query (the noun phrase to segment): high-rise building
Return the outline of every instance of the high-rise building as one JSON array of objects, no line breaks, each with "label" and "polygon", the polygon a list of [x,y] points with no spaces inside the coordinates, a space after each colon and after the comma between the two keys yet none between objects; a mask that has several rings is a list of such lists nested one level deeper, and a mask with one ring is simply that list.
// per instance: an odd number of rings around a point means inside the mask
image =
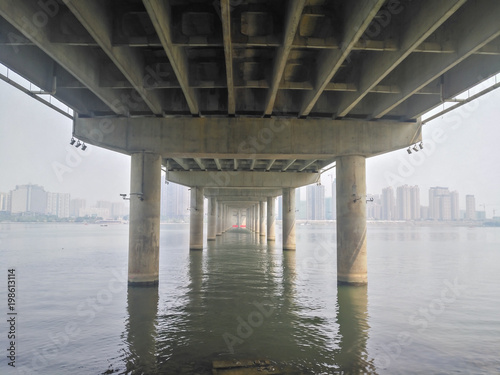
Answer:
[{"label": "high-rise building", "polygon": [[453,191],[450,193],[451,207],[451,220],[460,220],[460,215],[459,198],[459,194],[457,191]]},{"label": "high-rise building", "polygon": [[125,204],[124,202],[113,202],[111,208],[111,216],[113,219],[117,219],[121,218],[125,215],[127,214]]},{"label": "high-rise building", "polygon": [[80,209],[82,209],[86,208],[86,200],[84,199],[76,198],[70,200],[70,216],[73,217],[79,217],[80,215]]},{"label": "high-rise building", "polygon": [[400,220],[419,220],[421,216],[420,213],[420,191],[418,186],[412,186],[405,185],[397,187],[397,191],[396,205],[397,211],[397,218]]},{"label": "high-rise building", "polygon": [[188,189],[181,185],[173,183],[169,183],[164,185],[162,189],[162,195],[161,199],[162,203],[160,207],[162,216],[166,219],[180,221],[187,221],[189,213],[188,209],[189,207],[189,198]]},{"label": "high-rise building", "polygon": [[382,192],[381,204],[382,206],[382,220],[396,220],[396,209],[394,193],[394,189],[390,186],[383,189]]},{"label": "high-rise building", "polygon": [[8,193],[4,193],[0,192],[0,211],[9,211],[7,208],[8,198],[9,194]]},{"label": "high-rise building", "polygon": [[307,186],[306,194],[307,208],[307,220],[325,220],[325,187],[322,185],[315,185],[317,184]]},{"label": "high-rise building", "polygon": [[475,220],[476,218],[476,211],[475,196],[473,195],[466,195],[466,207],[465,218],[468,220]]},{"label": "high-rise building", "polygon": [[96,208],[101,208],[108,209],[111,214],[112,210],[112,203],[108,201],[104,201],[100,200],[96,202]]},{"label": "high-rise building", "polygon": [[18,185],[15,190],[11,191],[11,213],[34,213],[45,214],[47,206],[47,194],[42,186],[29,184],[27,185]]},{"label": "high-rise building", "polygon": [[397,211],[396,218],[399,220],[411,220],[411,212],[410,191],[410,187],[407,185],[403,185],[396,188],[396,213]]},{"label": "high-rise building", "polygon": [[70,216],[70,193],[55,193],[47,192],[47,203],[46,214],[50,215],[54,215],[60,218],[66,218]]},{"label": "high-rise building", "polygon": [[368,219],[379,220],[382,218],[382,210],[381,199],[380,195],[376,195],[368,194],[367,197],[367,208],[366,206],[367,213],[367,217]]},{"label": "high-rise building", "polygon": [[419,220],[421,219],[420,196],[420,191],[419,187],[417,185],[410,187],[410,199],[411,219],[414,220]]},{"label": "high-rise building", "polygon": [[[453,203],[452,195],[447,187],[433,187],[429,189],[429,219],[436,220],[457,220],[459,217],[459,208],[457,213],[453,214],[452,207]],[[458,193],[455,195],[458,196]],[[456,219],[452,218],[456,217]]]}]

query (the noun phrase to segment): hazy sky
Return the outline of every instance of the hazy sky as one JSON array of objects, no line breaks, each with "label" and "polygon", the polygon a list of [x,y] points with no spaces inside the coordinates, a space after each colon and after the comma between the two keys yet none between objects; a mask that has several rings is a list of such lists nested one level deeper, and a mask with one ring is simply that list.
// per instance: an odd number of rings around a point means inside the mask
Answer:
[{"label": "hazy sky", "polygon": [[[71,197],[87,198],[89,205],[96,200],[120,201],[119,193],[129,193],[130,160],[128,156],[91,146],[84,152],[75,153],[75,148],[69,145],[72,129],[72,121],[0,80],[0,192],[7,192],[17,185],[30,183],[42,185],[46,191],[71,193]],[[428,188],[432,186],[443,186],[459,192],[461,209],[465,209],[465,194],[472,194],[476,196],[477,209],[484,209],[478,205],[486,204],[487,215],[491,217],[493,208],[500,214],[500,90],[496,90],[480,99],[425,125],[423,130],[424,150],[409,156],[405,149],[368,159],[367,164],[367,192],[378,195],[384,187],[391,185],[395,187],[404,184],[420,186],[422,204],[427,205]],[[330,177],[327,171],[322,177],[322,182],[327,188],[327,196],[330,196]]]}]

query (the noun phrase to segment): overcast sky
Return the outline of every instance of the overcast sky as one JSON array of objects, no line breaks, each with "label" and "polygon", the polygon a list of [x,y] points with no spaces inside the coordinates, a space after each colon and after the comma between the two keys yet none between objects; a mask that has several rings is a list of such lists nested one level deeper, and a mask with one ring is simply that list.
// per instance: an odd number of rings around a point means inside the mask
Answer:
[{"label": "overcast sky", "polygon": [[[69,145],[72,131],[72,121],[0,80],[0,192],[9,192],[17,185],[30,183],[42,185],[46,191],[70,193],[72,198],[86,198],[90,204],[97,200],[120,201],[119,193],[129,193],[130,160],[128,156],[98,148],[90,145],[86,151],[75,154],[75,148]],[[406,184],[420,186],[422,205],[428,204],[428,188],[432,186],[443,186],[459,192],[461,209],[465,209],[465,194],[475,195],[478,211],[484,203],[489,217],[494,209],[500,214],[500,89],[425,125],[423,129],[424,150],[409,156],[405,149],[368,159],[367,164],[367,192],[378,195],[384,187],[391,185],[395,187]],[[330,195],[331,178],[328,172],[322,176],[322,182],[327,188],[327,196]]]}]

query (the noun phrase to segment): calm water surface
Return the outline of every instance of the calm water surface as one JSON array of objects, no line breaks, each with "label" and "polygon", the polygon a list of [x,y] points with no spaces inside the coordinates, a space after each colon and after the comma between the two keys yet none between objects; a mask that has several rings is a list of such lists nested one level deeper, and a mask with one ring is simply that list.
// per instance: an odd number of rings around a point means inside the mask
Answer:
[{"label": "calm water surface", "polygon": [[[182,224],[161,225],[160,284],[158,288],[126,288],[128,227],[124,225],[32,224],[0,224],[0,244],[2,271],[6,281],[8,268],[16,267],[17,282],[16,369],[9,368],[5,354],[0,358],[0,374],[211,374],[212,361],[222,359],[269,359],[278,367],[287,367],[288,373],[321,374],[500,374],[500,228],[424,227],[379,225],[370,226],[368,234],[369,287],[336,287],[336,239],[333,225],[306,225],[297,227],[297,252],[283,252],[279,241],[270,245],[245,230],[228,232],[200,252],[188,252],[189,226]],[[0,286],[3,315],[0,340],[4,354],[8,344],[6,319],[7,307],[6,282]]]}]

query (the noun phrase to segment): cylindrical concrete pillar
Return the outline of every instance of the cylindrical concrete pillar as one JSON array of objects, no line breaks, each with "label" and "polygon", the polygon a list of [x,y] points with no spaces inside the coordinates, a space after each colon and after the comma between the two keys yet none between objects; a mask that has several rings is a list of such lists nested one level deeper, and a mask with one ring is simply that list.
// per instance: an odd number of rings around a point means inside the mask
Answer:
[{"label": "cylindrical concrete pillar", "polygon": [[212,241],[216,239],[216,205],[217,205],[215,197],[209,197],[208,200],[208,214],[207,235],[207,241]]},{"label": "cylindrical concrete pillar", "polygon": [[203,220],[204,216],[203,193],[203,187],[192,187],[191,190],[190,215],[190,250],[203,250]]},{"label": "cylindrical concrete pillar", "polygon": [[295,188],[283,188],[282,220],[283,250],[296,250],[295,225]]},{"label": "cylindrical concrete pillar", "polygon": [[263,201],[260,201],[259,204],[259,209],[260,215],[259,219],[260,229],[260,236],[266,236],[266,206],[267,202]]},{"label": "cylindrical concrete pillar", "polygon": [[255,229],[254,229],[257,234],[260,234],[260,225],[259,221],[260,217],[260,212],[259,205],[258,203],[254,205],[254,225]]},{"label": "cylindrical concrete pillar", "polygon": [[336,166],[337,237],[337,279],[339,284],[344,284],[363,285],[367,283],[367,263],[366,240],[367,227],[366,220],[366,182],[365,157],[361,156],[342,156],[337,159]]},{"label": "cylindrical concrete pillar", "polygon": [[129,225],[129,248],[128,271],[128,285],[134,285],[145,286],[158,284],[159,270],[159,245],[160,223],[161,177],[161,155],[149,153],[134,153],[131,158],[130,210]]},{"label": "cylindrical concrete pillar", "polygon": [[224,213],[223,228],[223,232],[226,232],[228,229],[228,212],[229,210],[227,205],[224,205]]},{"label": "cylindrical concrete pillar", "polygon": [[275,198],[273,197],[267,197],[267,240],[270,241],[275,241],[275,221],[276,217],[275,212]]},{"label": "cylindrical concrete pillar", "polygon": [[216,235],[219,236],[222,234],[222,204],[221,202],[217,202],[217,209],[216,216],[217,214],[216,221]]}]

